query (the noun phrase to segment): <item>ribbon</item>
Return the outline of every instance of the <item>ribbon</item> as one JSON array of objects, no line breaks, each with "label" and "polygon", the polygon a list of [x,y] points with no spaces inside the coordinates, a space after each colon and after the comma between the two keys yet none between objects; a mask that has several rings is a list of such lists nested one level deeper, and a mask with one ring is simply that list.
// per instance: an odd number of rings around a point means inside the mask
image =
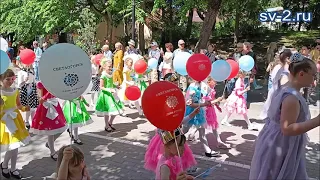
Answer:
[{"label": "ribbon", "polygon": [[50,98],[52,99],[47,99],[43,104],[43,105],[47,110],[46,117],[52,120],[53,120],[59,115],[56,110],[56,106],[57,107],[59,103],[57,99],[55,98]]},{"label": "ribbon", "polygon": [[16,126],[14,120],[17,116],[17,112],[14,112],[15,109],[10,109],[12,110],[9,110],[3,115],[2,120],[5,122],[6,126],[5,132],[8,132],[9,134],[13,134],[17,131],[17,127]]},{"label": "ribbon", "polygon": [[72,102],[75,103],[76,107],[76,111],[81,114],[82,114],[81,105],[81,100],[79,99],[77,99]]}]

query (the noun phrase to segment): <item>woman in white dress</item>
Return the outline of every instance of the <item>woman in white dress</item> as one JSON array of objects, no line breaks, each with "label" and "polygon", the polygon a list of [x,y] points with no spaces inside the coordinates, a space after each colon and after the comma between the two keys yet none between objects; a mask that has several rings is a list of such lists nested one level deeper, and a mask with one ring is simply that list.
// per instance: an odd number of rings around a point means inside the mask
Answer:
[{"label": "woman in white dress", "polygon": [[161,51],[161,55],[163,56],[163,61],[160,65],[159,68],[160,66],[159,70],[161,71],[162,75],[163,78],[166,74],[171,73],[173,73],[173,64],[172,66],[173,60],[173,55],[172,50],[173,52],[173,47],[172,43],[167,43],[165,44],[166,50],[166,52]]}]

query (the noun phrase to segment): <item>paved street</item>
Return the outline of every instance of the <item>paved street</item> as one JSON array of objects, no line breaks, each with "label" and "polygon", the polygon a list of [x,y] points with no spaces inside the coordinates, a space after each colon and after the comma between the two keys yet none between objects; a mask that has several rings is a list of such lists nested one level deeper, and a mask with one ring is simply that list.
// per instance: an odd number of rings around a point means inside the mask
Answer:
[{"label": "paved street", "polygon": [[[143,164],[145,150],[149,140],[154,134],[154,128],[145,118],[139,118],[137,113],[133,110],[127,109],[128,117],[116,117],[115,122],[116,132],[108,133],[104,131],[104,121],[102,117],[98,117],[93,114],[92,117],[95,122],[90,125],[80,129],[80,139],[85,143],[81,147],[85,154],[85,160],[91,176],[93,180],[108,179],[154,179],[154,174],[144,169]],[[198,165],[198,174],[215,165],[221,164],[221,167],[215,170],[207,179],[248,179],[251,158],[252,158],[254,142],[257,136],[258,132],[251,131],[247,130],[245,122],[238,117],[234,116],[233,127],[227,127],[221,126],[222,140],[231,145],[233,149],[221,151],[222,158],[208,158],[204,156],[202,148],[199,143],[189,143],[195,155]],[[22,168],[21,172],[25,179],[30,179],[34,180],[47,179],[54,173],[56,166],[55,162],[49,157],[49,150],[45,147],[46,137],[40,136],[33,136],[31,144],[25,147],[19,149],[18,168]],[[319,163],[320,159],[319,150],[319,128],[309,132],[310,142],[307,148],[308,171],[310,178],[319,179]],[[252,121],[262,126],[261,120],[256,120],[262,108],[259,104],[254,104],[249,111],[249,116]],[[70,143],[70,139],[67,133],[63,133],[56,142],[57,151],[62,146]],[[213,135],[207,132],[208,140],[212,148],[216,144],[212,140]],[[219,120],[223,119],[224,114],[222,113],[217,115]],[[3,160],[3,152],[0,159]]]}]

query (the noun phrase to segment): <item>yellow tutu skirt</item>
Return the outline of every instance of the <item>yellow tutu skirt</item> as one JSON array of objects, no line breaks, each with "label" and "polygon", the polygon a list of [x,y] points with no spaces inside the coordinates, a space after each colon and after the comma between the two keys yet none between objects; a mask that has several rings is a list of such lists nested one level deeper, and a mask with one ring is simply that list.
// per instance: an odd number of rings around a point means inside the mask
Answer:
[{"label": "yellow tutu skirt", "polygon": [[1,108],[0,118],[1,116],[0,127],[0,146],[1,152],[4,152],[15,149],[28,144],[30,140],[30,137],[28,132],[26,128],[22,117],[18,109],[17,109],[11,108],[13,109],[3,110]]}]

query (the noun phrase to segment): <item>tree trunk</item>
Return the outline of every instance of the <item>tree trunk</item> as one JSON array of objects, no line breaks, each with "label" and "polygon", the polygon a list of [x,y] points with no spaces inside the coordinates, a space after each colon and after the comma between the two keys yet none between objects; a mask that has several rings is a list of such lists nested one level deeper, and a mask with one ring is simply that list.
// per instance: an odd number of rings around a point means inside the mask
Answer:
[{"label": "tree trunk", "polygon": [[139,48],[142,53],[143,56],[145,51],[145,46],[144,31],[144,25],[143,23],[139,23],[139,35],[138,33],[139,41]]},{"label": "tree trunk", "polygon": [[[169,13],[169,21],[172,22],[173,22],[173,6],[172,8],[173,5],[172,0],[170,0],[169,3],[169,11],[168,9]],[[173,25],[168,25],[170,26],[169,29],[169,42],[172,42],[173,39],[172,34],[172,27],[171,26]]]},{"label": "tree trunk", "polygon": [[238,42],[239,34],[239,29],[240,17],[239,8],[236,8],[236,13],[235,24],[234,39],[234,45],[235,47]]},{"label": "tree trunk", "polygon": [[197,44],[197,46],[195,50],[199,53],[200,51],[200,49],[205,49],[208,41],[212,32],[213,25],[215,24],[216,19],[217,15],[218,15],[222,0],[208,0],[208,10],[205,15],[205,17],[201,31],[199,40]]},{"label": "tree trunk", "polygon": [[185,35],[185,37],[188,41],[191,35],[192,27],[193,12],[193,9],[192,7],[189,11],[189,13],[187,25]]}]

